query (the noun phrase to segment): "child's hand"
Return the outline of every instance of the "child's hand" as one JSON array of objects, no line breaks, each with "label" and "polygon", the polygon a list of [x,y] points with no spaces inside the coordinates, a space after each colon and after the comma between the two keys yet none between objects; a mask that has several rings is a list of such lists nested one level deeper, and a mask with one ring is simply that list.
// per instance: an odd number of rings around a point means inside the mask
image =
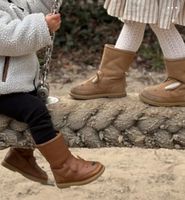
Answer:
[{"label": "child's hand", "polygon": [[49,29],[51,33],[56,31],[60,28],[61,22],[61,15],[59,14],[47,14],[45,18]]}]

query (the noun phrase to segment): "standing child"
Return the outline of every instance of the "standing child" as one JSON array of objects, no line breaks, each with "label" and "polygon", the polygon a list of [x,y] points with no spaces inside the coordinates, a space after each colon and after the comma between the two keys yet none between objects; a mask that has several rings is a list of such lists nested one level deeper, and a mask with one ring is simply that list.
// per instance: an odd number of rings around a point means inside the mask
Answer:
[{"label": "standing child", "polygon": [[140,46],[143,39],[146,24],[150,24],[150,26],[156,35],[158,39],[164,55],[164,60],[166,65],[167,75],[167,79],[161,84],[146,88],[140,95],[140,99],[144,102],[152,105],[161,106],[185,106],[185,45],[181,36],[177,30],[174,24],[185,25],[185,0],[106,0],[104,6],[107,10],[109,15],[117,17],[123,21],[124,21],[124,25],[115,46],[111,45],[105,45],[103,57],[97,74],[93,77],[72,89],[70,95],[76,99],[89,99],[103,97],[121,97],[126,96],[125,86],[126,88],[125,74],[133,60]]},{"label": "standing child", "polygon": [[[49,163],[58,187],[62,188],[74,185],[81,185],[86,184],[98,178],[104,172],[104,166],[98,162],[93,162],[74,157],[69,150],[64,141],[62,134],[58,134],[54,128],[46,106],[37,96],[36,90],[38,83],[39,62],[36,53],[39,49],[51,44],[51,40],[50,33],[58,30],[61,23],[60,14],[48,14],[54,0],[0,0],[0,7],[0,79],[0,114],[6,115],[19,121],[27,123],[29,127],[36,146]],[[35,161],[32,150],[11,149],[8,153],[2,164],[9,169],[16,171],[33,180],[44,183],[47,183],[48,178],[46,173],[39,167]]]}]

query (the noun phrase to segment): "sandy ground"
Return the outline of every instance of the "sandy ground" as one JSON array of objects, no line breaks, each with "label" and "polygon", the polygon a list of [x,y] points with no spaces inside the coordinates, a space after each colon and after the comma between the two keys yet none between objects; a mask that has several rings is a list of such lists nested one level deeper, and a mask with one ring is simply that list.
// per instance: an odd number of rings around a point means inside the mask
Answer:
[{"label": "sandy ground", "polygon": [[[60,190],[56,187],[52,186],[45,186],[28,180],[17,173],[14,173],[0,166],[0,200],[44,200],[48,199],[55,200],[63,199],[68,200],[118,200],[185,200],[185,160],[184,151],[170,150],[166,150],[162,149],[158,150],[131,148],[133,149],[121,148],[105,148],[103,149],[72,149],[73,153],[89,159],[100,160],[106,167],[106,171],[98,180],[88,185],[81,187],[74,187],[67,189]],[[140,79],[141,75],[136,72],[138,71],[133,71],[132,76],[128,78],[128,92],[136,93],[142,89],[144,85]],[[66,95],[72,85],[68,84],[64,86],[59,84],[53,84],[51,87],[51,94],[57,96]],[[41,166],[52,176],[48,165],[39,152],[35,152]],[[0,160],[2,160],[8,150],[0,151]],[[79,80],[72,84],[74,85],[82,80]]]},{"label": "sandy ground", "polygon": [[[98,180],[88,185],[79,187],[74,187],[67,189],[60,190],[53,186],[46,186],[29,181],[17,173],[12,172],[2,167],[0,169],[0,175],[1,179],[0,184],[0,200],[43,200],[48,199],[57,200],[61,199],[72,200],[75,198],[75,200],[133,200],[184,200],[185,192],[185,157],[183,151],[171,150],[166,150],[162,149],[158,150],[150,150],[134,148],[132,149],[122,148],[113,148],[109,149],[105,148],[106,149],[72,149],[73,153],[84,157],[88,159],[99,160],[106,166],[106,171]],[[36,152],[36,155],[41,166],[50,173],[49,168],[45,160],[41,157],[40,153]],[[0,158],[2,160],[8,150],[1,151]]]}]

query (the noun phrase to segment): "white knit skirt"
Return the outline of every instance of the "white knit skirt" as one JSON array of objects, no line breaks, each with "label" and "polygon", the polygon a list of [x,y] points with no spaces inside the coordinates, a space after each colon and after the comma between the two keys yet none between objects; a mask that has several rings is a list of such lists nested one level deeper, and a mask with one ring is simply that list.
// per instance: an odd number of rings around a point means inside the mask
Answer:
[{"label": "white knit skirt", "polygon": [[173,23],[174,24],[185,25],[185,0],[105,0],[104,8],[107,9],[108,14],[112,16],[118,17],[121,21],[133,21],[142,23],[157,24],[160,28],[169,29],[171,24]]}]

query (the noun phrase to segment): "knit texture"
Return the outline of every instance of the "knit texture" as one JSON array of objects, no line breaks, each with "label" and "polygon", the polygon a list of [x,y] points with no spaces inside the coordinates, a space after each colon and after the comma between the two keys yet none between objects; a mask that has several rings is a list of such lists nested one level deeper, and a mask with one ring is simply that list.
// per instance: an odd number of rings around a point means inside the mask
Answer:
[{"label": "knit texture", "polygon": [[[171,25],[170,29],[162,29],[160,28],[156,25],[150,25],[151,29],[153,30],[156,35],[158,39],[163,53],[165,58],[168,59],[174,59],[172,60],[178,59],[185,58],[185,44],[182,38],[182,37],[176,28],[175,25]],[[146,25],[147,24],[135,22],[125,22],[123,26],[122,30],[115,45],[115,48],[135,52],[137,52],[142,42]]]},{"label": "knit texture", "polygon": [[[6,0],[1,0],[0,3],[0,56],[0,66],[2,66],[0,69],[0,95],[5,94],[19,92],[28,92],[34,90],[38,82],[39,63],[36,54],[37,51],[46,46],[51,44],[51,39],[47,24],[45,20],[45,14],[49,13],[53,2],[52,0],[22,0],[20,1],[16,0],[10,3]],[[3,70],[5,56],[11,56],[10,60],[7,76],[6,82],[2,82]]]},{"label": "knit texture", "polygon": [[150,25],[152,29],[156,35],[158,39],[162,50],[165,57],[165,58],[170,59],[178,59],[185,58],[185,44],[182,38],[182,37],[176,28],[175,25],[171,25],[170,29],[165,29],[167,30],[161,29],[155,25]]},{"label": "knit texture", "polygon": [[119,48],[120,49],[134,52],[138,51],[139,48],[142,42],[144,36],[144,32],[145,30],[146,24],[134,22],[130,23],[125,23],[120,34],[116,43],[115,48]]}]

